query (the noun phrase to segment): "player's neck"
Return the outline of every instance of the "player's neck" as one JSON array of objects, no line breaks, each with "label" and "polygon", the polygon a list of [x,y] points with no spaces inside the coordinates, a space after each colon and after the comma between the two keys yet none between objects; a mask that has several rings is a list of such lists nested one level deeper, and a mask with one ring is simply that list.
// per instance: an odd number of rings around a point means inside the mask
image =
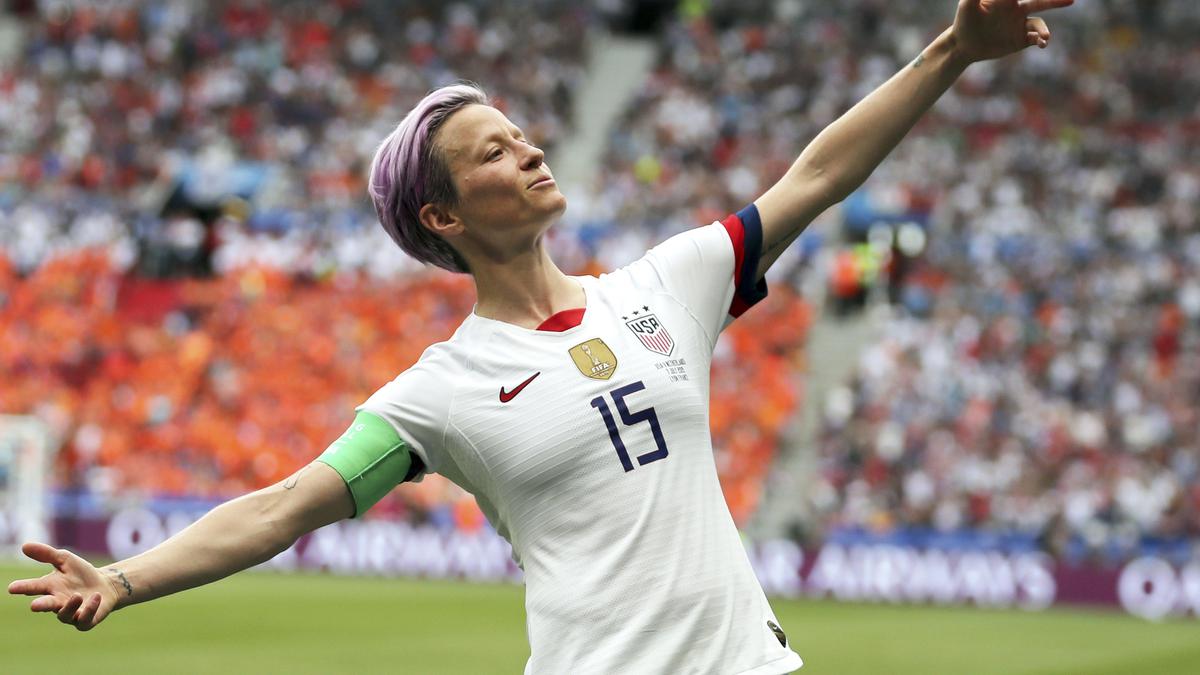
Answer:
[{"label": "player's neck", "polygon": [[536,250],[498,265],[471,265],[478,298],[475,313],[484,317],[528,328],[536,328],[552,315],[564,310],[585,307],[586,298],[579,282],[564,274],[539,246]]}]

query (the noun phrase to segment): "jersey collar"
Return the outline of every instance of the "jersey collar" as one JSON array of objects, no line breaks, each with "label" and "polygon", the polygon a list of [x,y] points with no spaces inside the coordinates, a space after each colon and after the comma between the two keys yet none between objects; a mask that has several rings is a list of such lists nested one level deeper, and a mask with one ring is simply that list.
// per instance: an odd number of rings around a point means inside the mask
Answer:
[{"label": "jersey collar", "polygon": [[536,330],[552,332],[563,332],[581,324],[587,307],[580,307],[561,311],[551,316],[538,326]]},{"label": "jersey collar", "polygon": [[595,278],[583,276],[573,277],[580,285],[585,297],[585,306],[559,311],[545,320],[535,329],[525,328],[515,324],[478,315],[473,308],[468,320],[502,329],[511,332],[528,334],[547,333],[565,333],[573,330],[582,325],[588,305],[592,304],[589,295],[589,282]]}]

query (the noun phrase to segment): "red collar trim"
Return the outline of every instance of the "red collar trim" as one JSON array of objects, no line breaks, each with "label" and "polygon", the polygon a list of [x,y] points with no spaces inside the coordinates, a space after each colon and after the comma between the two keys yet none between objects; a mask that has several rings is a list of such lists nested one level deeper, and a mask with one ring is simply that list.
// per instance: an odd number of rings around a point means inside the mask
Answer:
[{"label": "red collar trim", "polygon": [[586,310],[586,308],[575,308],[558,312],[548,318],[541,324],[537,328],[538,331],[562,332],[575,327],[581,324]]}]

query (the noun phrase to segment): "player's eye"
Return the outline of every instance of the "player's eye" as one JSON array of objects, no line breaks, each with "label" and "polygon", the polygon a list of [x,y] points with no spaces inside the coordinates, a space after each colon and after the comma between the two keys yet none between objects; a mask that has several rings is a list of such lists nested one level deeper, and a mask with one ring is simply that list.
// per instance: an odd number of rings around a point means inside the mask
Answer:
[{"label": "player's eye", "polygon": [[502,149],[496,148],[487,155],[487,161],[494,161],[499,158],[502,154]]}]

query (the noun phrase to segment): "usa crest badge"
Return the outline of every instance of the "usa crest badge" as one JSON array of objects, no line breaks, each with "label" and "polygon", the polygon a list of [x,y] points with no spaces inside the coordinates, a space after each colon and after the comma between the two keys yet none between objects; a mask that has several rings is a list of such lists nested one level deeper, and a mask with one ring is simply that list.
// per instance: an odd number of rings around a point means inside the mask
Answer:
[{"label": "usa crest badge", "polygon": [[611,378],[617,366],[617,359],[609,347],[599,338],[594,338],[569,349],[569,353],[574,363],[582,374],[590,378],[604,380]]},{"label": "usa crest badge", "polygon": [[671,336],[663,325],[654,314],[645,314],[626,322],[626,324],[648,350],[658,353],[664,356],[671,356],[675,344]]}]

